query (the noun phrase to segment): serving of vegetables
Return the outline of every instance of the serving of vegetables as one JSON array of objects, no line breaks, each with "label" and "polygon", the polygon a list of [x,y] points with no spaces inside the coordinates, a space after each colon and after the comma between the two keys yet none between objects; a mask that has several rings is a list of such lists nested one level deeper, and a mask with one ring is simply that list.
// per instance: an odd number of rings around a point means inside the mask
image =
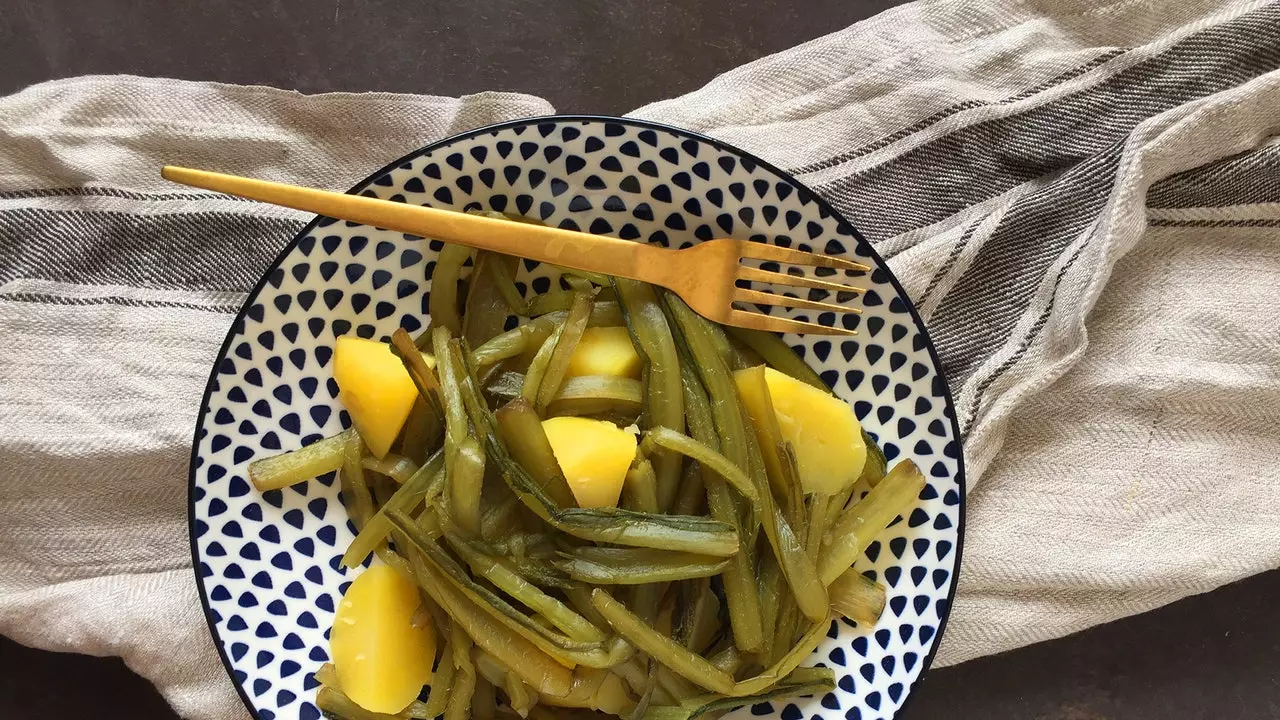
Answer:
[{"label": "serving of vegetables", "polygon": [[910,460],[892,467],[850,409],[777,336],[715,326],[661,288],[629,280],[564,271],[559,286],[527,299],[514,280],[518,259],[445,245],[432,276],[429,329],[414,337],[398,329],[387,343],[344,335],[334,347],[334,377],[351,429],[293,451],[251,463],[249,475],[258,490],[273,490],[337,470],[344,504],[357,533],[341,561],[352,570],[377,557],[346,589],[330,635],[332,663],[318,668],[317,706],[337,719],[552,717],[606,713],[633,720],[681,720],[718,715],[746,703],[831,691],[835,679],[830,669],[801,667],[839,616],[870,627],[885,605],[885,588],[851,568],[874,538],[916,500],[926,481]]}]

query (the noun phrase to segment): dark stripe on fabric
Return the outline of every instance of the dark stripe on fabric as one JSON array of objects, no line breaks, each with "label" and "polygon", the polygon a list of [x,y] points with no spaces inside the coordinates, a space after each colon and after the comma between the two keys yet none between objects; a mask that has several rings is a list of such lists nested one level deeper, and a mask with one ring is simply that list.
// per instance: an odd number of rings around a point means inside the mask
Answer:
[{"label": "dark stripe on fabric", "polygon": [[1080,66],[1071,69],[1041,84],[999,101],[991,102],[972,100],[953,105],[911,125],[854,150],[817,162],[789,170],[792,174],[799,175],[820,171],[868,154],[930,127],[958,113],[972,109],[1007,105],[1027,99],[1078,77],[1127,52],[1127,49],[1116,49],[1105,53]]},{"label": "dark stripe on fabric", "polygon": [[972,205],[988,200],[1028,181],[1056,173],[1086,161],[1128,135],[1142,120],[1191,101],[1238,85],[1280,65],[1280,46],[1274,39],[1280,32],[1280,7],[1267,6],[1230,21],[1196,32],[1172,47],[1096,85],[1021,113],[962,128],[907,152],[883,164],[817,187],[873,241],[939,222]]},{"label": "dark stripe on fabric", "polygon": [[1241,219],[1237,220],[1221,219],[1215,220],[1201,219],[1197,220],[1189,219],[1184,220],[1178,219],[1153,219],[1148,224],[1153,227],[1217,228],[1236,227],[1244,228],[1265,227],[1280,227],[1280,219]]},{"label": "dark stripe on fabric", "polygon": [[941,267],[937,270],[924,291],[915,301],[917,306],[923,306],[942,279],[948,274],[960,255],[968,245],[975,231],[986,217],[982,217],[972,222],[963,232]]},{"label": "dark stripe on fabric", "polygon": [[1014,353],[989,375],[979,382],[975,389],[973,404],[961,427],[962,433],[966,435],[977,417],[982,405],[984,395],[991,385],[1022,359],[1026,352],[1039,336],[1051,315],[1057,300],[1057,292],[1065,275],[1079,258],[1090,243],[1086,242],[1081,244],[1064,264],[1055,277],[1052,294],[1047,305],[1016,349]]},{"label": "dark stripe on fabric", "polygon": [[303,222],[220,212],[204,212],[166,215],[141,215],[101,211],[56,211],[32,208],[0,210],[0,285],[17,277],[84,284],[117,284],[142,287],[245,292],[251,288],[278,252],[303,226]]},{"label": "dark stripe on fabric", "polygon": [[243,198],[215,193],[149,193],[104,186],[87,186],[81,187],[46,188],[0,191],[0,199],[17,199],[71,197],[106,197],[150,201],[180,201],[218,199],[240,202],[255,202]]},{"label": "dark stripe on fabric", "polygon": [[70,306],[90,306],[111,305],[124,307],[165,309],[172,308],[188,309],[234,315],[240,310],[240,305],[216,304],[204,304],[175,301],[154,301],[116,296],[72,297],[43,293],[20,292],[9,294],[0,294],[0,301],[12,301]]},{"label": "dark stripe on fabric", "polygon": [[939,305],[930,322],[930,332],[939,347],[945,373],[954,382],[965,383],[980,364],[1004,344],[1051,266],[1068,246],[1095,222],[1113,186],[1123,144],[1117,141],[1108,152],[1080,163],[1040,190],[1015,200],[977,253],[969,267]]},{"label": "dark stripe on fabric", "polygon": [[1222,207],[1253,204],[1280,203],[1280,147],[1272,145],[1228,157],[1210,164],[1174,175],[1154,184],[1148,192],[1147,205],[1152,208],[1168,209]]}]

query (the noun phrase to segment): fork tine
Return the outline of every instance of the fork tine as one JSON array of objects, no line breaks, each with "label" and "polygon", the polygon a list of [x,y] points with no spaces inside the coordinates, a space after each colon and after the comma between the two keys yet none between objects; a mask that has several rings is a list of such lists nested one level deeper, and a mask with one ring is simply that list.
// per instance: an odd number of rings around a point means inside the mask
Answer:
[{"label": "fork tine", "polygon": [[790,264],[862,271],[871,271],[870,267],[864,264],[842,258],[826,255],[807,252],[775,245],[756,242],[740,241],[739,248],[742,257],[756,259],[776,261]]},{"label": "fork tine", "polygon": [[728,324],[749,329],[787,333],[828,335],[848,337],[857,335],[856,331],[838,327],[831,327],[814,323],[767,315],[760,313],[740,310],[735,308],[730,310],[728,316]]},{"label": "fork tine", "polygon": [[762,269],[746,266],[739,266],[737,274],[737,279],[759,282],[814,288],[835,292],[866,293],[866,289],[824,280],[761,270]]},{"label": "fork tine", "polygon": [[785,295],[739,288],[735,288],[733,299],[736,301],[766,305],[845,313],[850,312],[861,314],[863,309],[837,304],[820,302],[802,298],[790,297]]}]

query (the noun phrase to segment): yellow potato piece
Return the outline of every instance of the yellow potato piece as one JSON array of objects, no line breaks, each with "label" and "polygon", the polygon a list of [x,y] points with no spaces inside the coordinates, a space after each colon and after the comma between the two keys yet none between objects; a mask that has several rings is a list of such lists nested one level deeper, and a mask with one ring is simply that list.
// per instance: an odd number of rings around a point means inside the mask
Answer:
[{"label": "yellow potato piece", "polygon": [[[339,399],[346,408],[357,431],[375,456],[382,458],[396,439],[418,395],[417,389],[400,359],[393,354],[389,344],[352,336],[342,336],[337,339],[334,354],[334,377],[339,387]],[[424,354],[427,365],[434,368],[434,358]]]},{"label": "yellow potato piece", "polygon": [[415,627],[411,621],[420,603],[417,587],[386,565],[375,565],[366,570],[349,586],[337,610],[330,638],[331,653],[341,691],[361,707],[372,712],[396,714],[415,700],[424,685],[430,681],[436,646],[434,633],[431,626]]},{"label": "yellow potato piece", "polygon": [[637,444],[636,436],[610,422],[586,418],[564,416],[544,420],[542,424],[557,461],[579,506],[584,507],[616,507],[626,474],[635,456]]},{"label": "yellow potato piece", "polygon": [[[852,409],[847,403],[812,386],[770,368],[765,368],[765,381],[783,439],[792,446],[803,490],[807,493],[831,494],[845,488],[858,479],[866,459],[866,447],[862,437],[860,425]],[[762,415],[761,400],[742,384],[744,370],[734,374],[739,382],[740,395],[751,415]]]},{"label": "yellow potato piece", "polygon": [[640,378],[642,364],[626,328],[614,326],[587,328],[570,358],[567,377],[592,376],[600,375],[633,378]]}]

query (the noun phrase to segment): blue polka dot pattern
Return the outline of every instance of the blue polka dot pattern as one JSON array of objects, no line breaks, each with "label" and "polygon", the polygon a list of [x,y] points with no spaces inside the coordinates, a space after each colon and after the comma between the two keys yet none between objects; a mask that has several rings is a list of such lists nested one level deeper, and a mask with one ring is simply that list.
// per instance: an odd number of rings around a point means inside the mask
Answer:
[{"label": "blue polka dot pattern", "polygon": [[[963,518],[963,475],[951,399],[919,320],[887,269],[855,230],[807,188],[755,158],[703,137],[634,121],[599,118],[543,118],[484,129],[438,143],[390,165],[355,190],[361,194],[429,206],[499,210],[537,219],[551,225],[680,247],[709,238],[731,236],[855,258],[876,268],[857,282],[868,287],[862,317],[773,310],[791,317],[859,329],[859,336],[842,342],[816,336],[787,338],[855,412],[891,460],[912,457],[930,479],[916,506],[869,547],[856,567],[887,585],[889,601],[878,627],[866,630],[841,619],[809,661],[835,669],[839,687],[824,696],[760,704],[735,711],[734,718],[892,718],[931,658],[946,618],[955,581]],[[191,470],[191,532],[199,583],[215,639],[248,705],[259,718],[316,718],[314,670],[329,659],[326,635],[343,588],[353,577],[337,561],[354,533],[343,512],[333,474],[282,490],[258,494],[245,482],[250,461],[342,430],[349,421],[337,400],[331,365],[334,338],[345,333],[385,339],[396,327],[422,328],[439,243],[321,217],[298,236],[248,300],[214,366],[199,422]],[[554,281],[548,271],[526,261],[518,279],[529,291],[544,291]]]}]

